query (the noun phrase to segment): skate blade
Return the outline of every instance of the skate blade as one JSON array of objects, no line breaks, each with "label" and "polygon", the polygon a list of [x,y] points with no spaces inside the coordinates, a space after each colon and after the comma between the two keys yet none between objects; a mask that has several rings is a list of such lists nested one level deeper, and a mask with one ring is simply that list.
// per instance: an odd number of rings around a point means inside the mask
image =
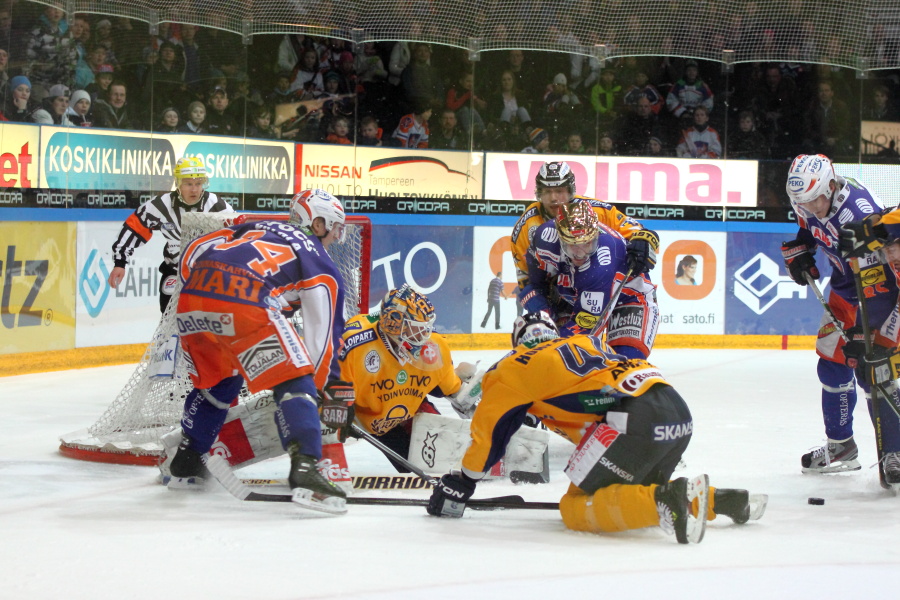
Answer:
[{"label": "skate blade", "polygon": [[311,490],[300,488],[295,488],[292,493],[292,501],[304,508],[320,512],[337,515],[347,514],[346,499],[336,496],[327,496],[317,495]]},{"label": "skate blade", "polygon": [[749,520],[760,520],[766,511],[768,500],[768,494],[749,494],[750,513]]},{"label": "skate blade", "polygon": [[688,479],[688,499],[689,507],[697,499],[698,516],[695,516],[688,510],[688,520],[686,532],[686,541],[681,543],[700,543],[704,536],[707,522],[709,495],[709,476],[705,474]]},{"label": "skate blade", "polygon": [[830,465],[822,467],[801,467],[802,472],[806,474],[812,473],[815,474],[826,474],[850,471],[856,471],[862,469],[858,459],[851,459],[851,460],[832,462]]},{"label": "skate blade", "polygon": [[167,489],[175,491],[201,491],[207,488],[207,481],[205,478],[196,476],[190,477],[182,477],[168,476],[168,482],[166,485]]}]

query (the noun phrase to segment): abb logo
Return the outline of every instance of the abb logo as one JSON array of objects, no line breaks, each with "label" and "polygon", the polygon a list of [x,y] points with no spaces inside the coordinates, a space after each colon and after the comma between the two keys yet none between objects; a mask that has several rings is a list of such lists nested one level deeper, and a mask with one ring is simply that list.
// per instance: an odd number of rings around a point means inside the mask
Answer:
[{"label": "abb logo", "polygon": [[29,168],[31,164],[32,158],[29,152],[29,144],[26,142],[20,149],[19,155],[17,156],[10,152],[6,152],[0,155],[0,186],[5,187],[13,187],[24,188],[32,186],[29,172]]}]

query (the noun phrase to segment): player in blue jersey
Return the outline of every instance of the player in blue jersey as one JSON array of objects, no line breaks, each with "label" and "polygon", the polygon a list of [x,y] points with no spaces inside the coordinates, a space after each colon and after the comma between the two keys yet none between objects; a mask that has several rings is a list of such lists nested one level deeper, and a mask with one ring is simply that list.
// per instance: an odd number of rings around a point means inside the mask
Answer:
[{"label": "player in blue jersey", "polygon": [[[344,326],[343,280],[338,269],[325,250],[329,244],[342,238],[345,217],[342,205],[333,195],[321,190],[308,190],[292,198],[289,222],[264,221],[233,226],[199,237],[184,251],[179,272],[183,282],[176,320],[194,390],[187,396],[182,421],[182,441],[170,466],[170,487],[189,487],[205,476],[202,458],[210,449],[225,420],[228,409],[245,382],[251,394],[271,388],[276,404],[275,419],[282,445],[291,457],[289,480],[295,502],[307,508],[337,514],[346,512],[344,492],[317,472],[316,465],[321,458],[321,431],[317,390],[322,390],[322,423],[333,428],[346,427],[353,401],[353,386],[340,380],[337,355]],[[299,336],[288,318],[299,310],[303,316],[303,338]]]},{"label": "player in blue jersey", "polygon": [[[847,258],[842,257],[840,242],[841,226],[880,212],[884,209],[877,196],[856,180],[836,175],[830,160],[825,155],[800,155],[795,158],[788,173],[786,189],[796,214],[799,227],[796,239],[782,243],[782,253],[792,279],[800,285],[808,285],[807,276],[817,281],[819,274],[814,255],[820,248],[832,267],[828,305],[850,340],[861,340],[859,321],[859,303],[852,270]],[[841,330],[836,328],[827,312],[823,317],[816,345],[819,358],[817,371],[822,387],[822,406],[827,444],[801,456],[802,471],[808,473],[829,473],[860,469],[857,446],[853,438],[853,411],[857,400],[856,383],[865,390],[870,412],[872,408],[868,381],[861,377],[856,379],[852,366],[860,355],[862,342],[854,341],[848,345]],[[864,252],[858,261],[862,270],[870,327],[875,333],[875,343],[887,347],[896,347],[898,343],[898,291],[894,273],[880,252]],[[885,441],[885,452],[900,451],[900,436],[895,425]],[[879,409],[881,415],[895,417],[887,405]]]},{"label": "player in blue jersey", "polygon": [[[547,311],[560,326],[560,333],[566,337],[577,334],[600,333],[606,328],[607,341],[616,352],[631,358],[646,358],[650,353],[660,320],[654,285],[642,274],[630,277],[616,299],[611,298],[629,270],[629,258],[626,241],[618,232],[600,222],[594,210],[585,202],[575,202],[560,206],[557,218],[537,227],[526,259],[528,264],[528,282],[522,290],[520,301],[527,312]],[[602,322],[603,314],[611,300],[615,302],[606,323]]]}]

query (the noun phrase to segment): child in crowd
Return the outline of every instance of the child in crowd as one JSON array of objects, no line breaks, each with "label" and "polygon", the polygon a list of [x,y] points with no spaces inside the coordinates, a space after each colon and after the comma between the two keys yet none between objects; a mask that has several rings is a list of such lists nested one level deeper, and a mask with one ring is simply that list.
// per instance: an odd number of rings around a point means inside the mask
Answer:
[{"label": "child in crowd", "polygon": [[378,125],[377,120],[371,116],[365,116],[360,123],[360,134],[356,141],[358,145],[376,146],[380,147],[385,145],[382,139],[383,131]]},{"label": "child in crowd", "polygon": [[88,127],[92,127],[92,117],[90,114],[92,102],[90,95],[86,90],[76,90],[71,96],[67,113],[70,123],[75,126]]},{"label": "child in crowd", "polygon": [[272,124],[273,116],[272,109],[266,105],[261,105],[254,108],[251,114],[251,123],[247,131],[247,137],[266,139],[278,139],[278,133],[274,128]]},{"label": "child in crowd", "polygon": [[206,118],[206,109],[204,103],[197,101],[193,101],[188,107],[188,117],[187,121],[180,129],[181,132],[198,134],[203,134],[207,133],[205,122]]},{"label": "child in crowd", "polygon": [[329,127],[329,133],[325,140],[327,143],[352,145],[353,141],[348,136],[350,127],[348,118],[343,117],[338,117],[334,119]]}]

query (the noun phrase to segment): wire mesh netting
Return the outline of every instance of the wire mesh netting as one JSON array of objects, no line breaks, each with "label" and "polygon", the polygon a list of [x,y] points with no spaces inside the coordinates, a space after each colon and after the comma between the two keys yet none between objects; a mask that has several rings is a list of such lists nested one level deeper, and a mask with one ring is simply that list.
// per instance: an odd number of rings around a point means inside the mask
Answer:
[{"label": "wire mesh netting", "polygon": [[[147,349],[128,382],[99,419],[87,429],[67,434],[61,438],[63,447],[119,455],[124,461],[126,456],[159,456],[163,449],[159,438],[178,426],[187,394],[193,389],[188,372],[188,362],[178,355],[174,362],[174,372],[167,376],[158,376],[157,371],[165,352],[181,352],[180,346],[175,346],[173,338],[178,338],[175,321],[180,283]],[[341,272],[345,282],[345,314],[347,318],[366,310],[367,298],[362,291],[368,287],[367,271],[368,250],[363,246],[369,242],[363,223],[357,219],[347,224],[342,241],[332,244],[328,251]],[[235,222],[236,215],[232,213],[191,213],[184,215],[182,238],[186,247],[189,241]],[[293,319],[295,327],[302,333],[302,315],[300,311]],[[246,403],[251,396],[245,387],[241,394],[241,401]]]},{"label": "wire mesh netting", "polygon": [[461,0],[437,2],[432,0],[264,0],[57,0],[43,3],[74,12],[98,13],[142,20],[152,24],[166,22],[194,24],[234,32],[248,40],[255,34],[302,33],[358,41],[410,40],[478,50],[524,49],[568,52],[593,57],[664,55],[723,61],[796,61],[829,64],[863,70],[900,67],[897,39],[900,32],[900,3],[892,0],[645,0],[636,3],[619,0],[535,0],[503,1]]}]

